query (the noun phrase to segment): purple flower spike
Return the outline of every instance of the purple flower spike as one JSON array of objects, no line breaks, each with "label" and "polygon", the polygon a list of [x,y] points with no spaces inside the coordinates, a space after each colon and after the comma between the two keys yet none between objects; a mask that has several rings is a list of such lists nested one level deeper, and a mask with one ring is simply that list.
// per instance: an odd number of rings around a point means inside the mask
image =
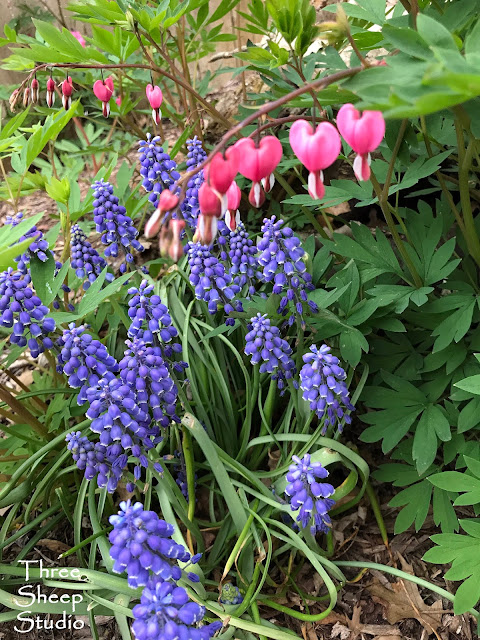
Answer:
[{"label": "purple flower spike", "polygon": [[330,484],[318,482],[317,479],[325,479],[328,475],[328,471],[319,463],[311,463],[310,454],[305,454],[302,459],[294,455],[286,477],[288,483],[284,493],[289,497],[292,511],[300,510],[296,520],[303,529],[309,526],[312,536],[319,532],[328,533],[331,526],[331,521],[328,512],[336,502],[329,497],[334,494],[334,487]]},{"label": "purple flower spike", "polygon": [[247,232],[244,224],[239,222],[235,230],[231,231],[223,221],[219,221],[219,226],[220,235],[217,242],[220,246],[220,258],[227,263],[229,272],[233,277],[233,282],[238,285],[241,289],[247,284],[249,296],[255,294],[255,287],[256,273],[258,266],[256,258],[257,248]]},{"label": "purple flower spike", "polygon": [[305,252],[300,245],[300,241],[289,227],[282,227],[283,220],[276,221],[275,215],[270,219],[264,219],[262,228],[263,236],[258,244],[259,255],[258,260],[261,270],[258,275],[260,279],[273,285],[273,293],[282,296],[278,310],[279,314],[286,316],[290,313],[287,324],[292,325],[295,321],[295,313],[299,316],[303,329],[305,325],[303,315],[307,309],[315,313],[319,309],[313,301],[308,300],[307,291],[314,289],[311,280],[311,276],[306,270],[306,266],[303,259]]},{"label": "purple flower spike", "polygon": [[[86,235],[79,226],[75,224],[71,230],[71,264],[78,278],[86,279],[83,284],[83,289],[87,290],[104,269],[107,265],[105,260],[92,246],[88,240]],[[106,281],[113,281],[113,274],[107,274]]]},{"label": "purple flower spike", "polygon": [[115,562],[113,568],[116,573],[127,573],[129,585],[134,588],[147,585],[150,571],[164,581],[181,579],[182,572],[177,562],[189,562],[191,558],[190,554],[182,545],[175,542],[171,537],[174,532],[174,527],[158,517],[154,511],[145,511],[140,501],[132,505],[130,501],[120,502],[120,511],[108,519],[114,528],[109,535],[109,539],[113,546],[109,552]]},{"label": "purple flower spike", "polygon": [[256,317],[252,317],[248,326],[249,332],[246,336],[245,354],[251,356],[251,363],[254,365],[260,364],[260,373],[268,372],[272,375],[272,379],[277,380],[277,386],[283,392],[285,385],[285,380],[293,378],[296,371],[294,362],[291,356],[292,350],[287,341],[281,338],[278,327],[272,326],[269,318],[265,315],[258,313]]},{"label": "purple flower spike", "polygon": [[120,267],[120,272],[125,273],[128,264],[133,262],[132,249],[141,252],[145,249],[137,239],[138,233],[131,219],[126,213],[125,207],[119,205],[119,200],[113,193],[113,188],[111,184],[100,180],[91,185],[94,192],[93,212],[97,232],[102,234],[101,239],[102,243],[106,245],[105,257],[116,257],[122,253],[126,260]]},{"label": "purple flower spike", "polygon": [[133,608],[134,621],[132,627],[136,640],[208,640],[222,627],[222,623],[218,621],[202,626],[198,626],[205,614],[205,608],[190,600],[185,589],[174,584],[162,581],[157,578],[152,578],[143,590],[140,603]]},{"label": "purple flower spike", "polygon": [[303,399],[309,402],[311,410],[315,412],[320,420],[325,418],[322,430],[323,435],[329,426],[338,426],[339,430],[343,429],[342,419],[347,424],[351,424],[351,416],[345,410],[352,411],[356,408],[351,404],[347,387],[345,383],[346,374],[344,370],[339,364],[339,359],[330,353],[330,346],[322,345],[319,349],[315,346],[310,347],[310,352],[303,356],[304,365],[300,372],[300,387],[303,391]]},{"label": "purple flower spike", "polygon": [[[32,242],[23,254],[15,258],[15,262],[17,262],[17,268],[22,274],[27,274],[32,255],[36,255],[42,262],[45,262],[51,254],[48,243],[45,239],[42,231],[38,230],[36,226],[32,226],[30,230],[24,235],[20,237],[17,243],[19,243],[31,238]],[[23,213],[19,213],[14,216],[7,216],[5,224],[15,227],[23,220]]]},{"label": "purple flower spike", "polygon": [[[203,170],[201,170],[187,182],[187,188],[185,197],[181,205],[181,211],[184,218],[193,230],[196,226],[199,210],[198,192],[204,181],[204,177]],[[206,159],[207,155],[203,148],[200,140],[196,136],[192,139],[187,140],[186,145],[188,150],[186,163],[188,171],[196,167]]]},{"label": "purple flower spike", "polygon": [[176,162],[170,158],[169,154],[165,152],[159,143],[160,141],[160,136],[151,137],[151,134],[147,134],[147,139],[139,142],[140,164],[141,164],[140,173],[143,178],[142,185],[146,191],[150,193],[149,199],[153,206],[157,207],[160,193],[165,189],[170,188],[180,177]]},{"label": "purple flower spike", "polygon": [[[190,268],[190,282],[194,285],[196,298],[207,303],[209,313],[213,315],[218,309],[219,305],[223,305],[226,316],[234,311],[241,312],[243,308],[241,302],[235,299],[236,295],[240,293],[240,287],[234,283],[231,275],[226,271],[224,266],[211,252],[210,248],[199,243],[190,242],[187,246],[188,252],[188,260]],[[234,325],[234,318],[227,318],[226,325]]]}]

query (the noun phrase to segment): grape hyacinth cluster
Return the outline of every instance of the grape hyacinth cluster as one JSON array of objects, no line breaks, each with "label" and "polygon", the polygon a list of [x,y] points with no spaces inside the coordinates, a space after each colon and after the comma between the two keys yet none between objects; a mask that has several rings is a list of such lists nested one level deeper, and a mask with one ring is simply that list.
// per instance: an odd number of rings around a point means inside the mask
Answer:
[{"label": "grape hyacinth cluster", "polygon": [[148,284],[147,280],[143,280],[138,288],[132,287],[127,291],[131,297],[128,303],[128,314],[132,322],[128,330],[128,337],[137,338],[148,344],[152,344],[160,349],[160,354],[165,364],[171,369],[180,372],[188,366],[186,362],[179,362],[172,360],[175,354],[181,353],[183,347],[175,340],[178,336],[178,331],[173,325],[168,309],[162,302],[160,297],[154,293],[154,286]]},{"label": "grape hyacinth cluster", "polygon": [[180,544],[176,543],[172,538],[174,531],[173,525],[161,520],[154,511],[145,511],[141,502],[133,504],[129,501],[120,502],[120,510],[118,514],[110,517],[110,522],[114,527],[108,536],[112,546],[109,553],[114,560],[113,570],[117,573],[127,572],[129,586],[134,588],[147,585],[151,572],[157,576],[163,581],[178,580],[182,577],[182,572],[177,562],[185,562],[198,561],[199,557],[191,557],[190,553]]},{"label": "grape hyacinth cluster", "polygon": [[249,332],[246,337],[245,355],[251,356],[251,363],[254,365],[260,364],[260,373],[267,372],[271,374],[272,379],[277,381],[278,388],[283,391],[285,387],[285,380],[292,379],[296,372],[295,364],[291,356],[292,350],[287,341],[281,338],[278,327],[272,326],[269,318],[265,315],[259,313],[251,319],[248,326]]},{"label": "grape hyacinth cluster", "polygon": [[[191,228],[195,228],[199,212],[198,192],[204,181],[204,174],[202,169],[188,181],[185,197],[181,205],[181,213]],[[206,159],[207,155],[203,148],[200,140],[196,136],[192,139],[188,139],[186,144],[188,150],[186,163],[187,171],[189,171],[202,163]]]},{"label": "grape hyacinth cluster", "polygon": [[[78,278],[86,279],[83,284],[83,289],[87,290],[105,268],[107,264],[104,258],[93,248],[86,235],[78,224],[74,224],[71,229],[71,264]],[[114,278],[113,274],[106,274],[106,280],[111,282]]]},{"label": "grape hyacinth cluster", "polygon": [[325,418],[322,430],[323,435],[329,426],[337,426],[340,432],[343,428],[343,423],[351,424],[351,416],[345,411],[352,411],[356,408],[351,404],[347,387],[345,383],[346,373],[339,363],[339,359],[330,353],[330,347],[324,344],[319,348],[311,345],[310,352],[303,356],[304,365],[300,372],[300,387],[303,391],[303,399],[309,402],[311,410],[315,412],[320,420]]},{"label": "grape hyacinth cluster", "polygon": [[160,347],[146,345],[144,341],[134,337],[133,341],[127,340],[124,358],[119,362],[120,376],[124,383],[128,384],[135,393],[137,403],[140,409],[148,414],[150,409],[153,419],[166,429],[173,422],[180,423],[180,419],[176,414],[176,407],[178,392],[177,388],[163,359]]},{"label": "grape hyacinth cluster", "polygon": [[24,274],[9,268],[0,274],[0,326],[14,329],[10,337],[10,342],[21,347],[28,346],[32,357],[37,358],[44,350],[53,348],[53,342],[49,334],[55,330],[55,321],[51,318],[46,317],[50,310],[41,301],[30,286],[31,280],[29,273]]},{"label": "grape hyacinth cluster", "polygon": [[219,600],[222,604],[231,605],[237,605],[243,603],[243,597],[240,591],[237,586],[234,585],[230,582],[226,582],[222,587]]},{"label": "grape hyacinth cluster", "polygon": [[328,471],[319,463],[311,462],[310,454],[305,454],[301,460],[298,456],[292,456],[293,464],[289,466],[289,471],[286,476],[288,484],[285,489],[285,494],[289,497],[292,511],[299,511],[296,520],[304,530],[309,526],[312,535],[322,532],[328,533],[331,526],[331,520],[328,512],[336,502],[330,498],[334,492],[334,487],[327,483],[318,482],[319,479],[325,479],[328,475]]},{"label": "grape hyacinth cluster", "polygon": [[94,220],[96,224],[96,231],[102,234],[101,239],[102,243],[106,245],[105,257],[117,257],[121,251],[125,258],[125,262],[121,264],[120,269],[121,274],[126,271],[128,263],[132,263],[134,259],[131,250],[141,252],[145,249],[137,239],[138,233],[131,219],[126,213],[125,207],[119,205],[119,201],[113,192],[113,186],[109,183],[101,180],[95,182],[92,186],[94,198],[93,206]]},{"label": "grape hyacinth cluster", "polygon": [[96,385],[102,377],[113,378],[118,369],[118,364],[114,357],[109,354],[107,349],[100,341],[93,338],[90,334],[86,333],[86,325],[75,326],[75,323],[71,323],[57,343],[59,350],[57,370],[67,376],[69,387],[80,389],[76,402],[81,405],[87,401],[87,390]]},{"label": "grape hyacinth cluster", "polygon": [[238,285],[242,290],[245,285],[248,285],[248,291],[249,295],[253,295],[255,291],[254,283],[256,278],[256,273],[258,266],[256,258],[257,248],[247,232],[244,224],[239,222],[235,230],[231,231],[223,221],[219,221],[219,228],[220,234],[218,238],[218,243],[220,247],[220,256],[221,260],[228,264],[228,271],[233,277],[233,282]]},{"label": "grape hyacinth cluster", "polygon": [[196,626],[203,620],[205,613],[205,608],[190,599],[185,589],[169,582],[162,581],[157,578],[152,578],[143,590],[140,603],[133,608],[134,621],[132,627],[136,640],[209,640],[222,626],[222,622],[217,621],[201,626]]},{"label": "grape hyacinth cluster", "polygon": [[[17,268],[22,274],[27,274],[32,255],[36,255],[41,262],[46,262],[51,253],[49,250],[49,244],[45,239],[42,231],[38,230],[36,226],[32,226],[24,235],[19,238],[18,243],[22,242],[28,239],[32,239],[32,243],[29,245],[27,250],[21,255],[16,257]],[[6,216],[5,224],[15,227],[23,220],[23,213],[20,212],[14,216]]]},{"label": "grape hyacinth cluster", "polygon": [[[85,415],[92,420],[90,428],[95,433],[99,434],[99,440],[101,444],[107,447],[106,456],[113,470],[108,479],[107,487],[109,492],[113,492],[116,488],[123,472],[127,466],[129,454],[137,460],[133,471],[134,479],[138,480],[141,476],[142,468],[148,468],[149,463],[146,453],[158,444],[162,439],[158,425],[152,421],[148,413],[138,406],[135,393],[129,385],[114,377],[109,376],[100,379],[96,385],[91,387],[87,391],[87,399],[90,405]],[[133,491],[135,485],[131,482],[127,482],[127,491]],[[161,466],[155,462],[153,466],[158,473],[162,471]]]},{"label": "grape hyacinth cluster", "polygon": [[[240,291],[239,285],[234,283],[232,276],[226,271],[225,267],[212,253],[210,248],[199,243],[190,242],[187,246],[188,250],[188,260],[190,268],[190,281],[194,285],[196,298],[206,301],[210,315],[216,313],[219,305],[223,305],[224,311],[227,316],[234,311],[243,312],[242,303],[234,298]],[[234,318],[227,318],[226,325],[234,325]]]},{"label": "grape hyacinth cluster", "polygon": [[139,141],[140,165],[141,163],[140,173],[143,178],[142,186],[150,194],[149,199],[152,204],[157,207],[159,196],[164,189],[169,188],[180,178],[176,162],[170,158],[169,154],[163,150],[159,143],[161,137],[157,136],[153,137],[148,132],[146,140]]},{"label": "grape hyacinth cluster", "polygon": [[71,451],[73,460],[76,462],[78,469],[83,470],[86,480],[91,480],[97,475],[97,481],[99,486],[106,486],[108,482],[108,478],[112,471],[111,465],[107,461],[106,455],[107,449],[105,446],[99,443],[94,443],[89,440],[87,436],[82,436],[81,431],[77,431],[66,435],[67,449]]},{"label": "grape hyacinth cluster", "polygon": [[[282,295],[278,312],[285,316],[289,313],[289,302],[293,303],[303,329],[305,325],[303,316],[307,307],[314,313],[318,311],[317,305],[307,297],[307,291],[314,289],[311,279],[311,275],[307,272],[304,260],[305,251],[300,245],[300,241],[289,227],[282,227],[284,220],[277,220],[273,215],[270,219],[264,219],[262,229],[263,236],[258,244],[259,255],[258,260],[260,267],[259,278],[265,282],[273,284],[273,293]],[[292,325],[295,321],[295,313],[291,313],[288,318],[288,324]]]}]

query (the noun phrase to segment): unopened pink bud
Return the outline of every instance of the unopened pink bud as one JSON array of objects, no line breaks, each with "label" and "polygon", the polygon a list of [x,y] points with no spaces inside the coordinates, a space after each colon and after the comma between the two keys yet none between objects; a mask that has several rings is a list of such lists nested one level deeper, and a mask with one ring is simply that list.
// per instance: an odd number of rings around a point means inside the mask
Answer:
[{"label": "unopened pink bud", "polygon": [[110,109],[109,102],[114,92],[113,78],[110,75],[105,81],[101,80],[96,81],[93,86],[93,91],[95,95],[102,103],[102,110],[104,117],[108,117],[110,113]]},{"label": "unopened pink bud", "polygon": [[23,97],[23,105],[25,109],[28,105],[30,100],[30,89],[27,87],[24,88]]},{"label": "unopened pink bud", "polygon": [[70,31],[71,35],[74,36],[81,45],[81,46],[85,48],[86,46],[86,42],[82,34],[78,31]]},{"label": "unopened pink bud", "polygon": [[31,100],[33,103],[37,103],[39,98],[39,83],[38,81],[35,77],[32,81],[30,89],[30,94]]},{"label": "unopened pink bud", "polygon": [[180,219],[171,219],[169,225],[172,237],[168,251],[168,255],[175,263],[181,258],[184,252],[183,245],[181,241],[181,234],[185,227],[185,221]]},{"label": "unopened pink bud", "polygon": [[119,106],[121,106],[122,102],[122,98],[121,96],[117,96],[115,99],[115,103]]},{"label": "unopened pink bud", "polygon": [[147,221],[145,225],[144,232],[145,237],[149,239],[157,235],[159,231],[162,224],[165,213],[157,208],[151,217]]},{"label": "unopened pink bud", "polygon": [[71,97],[73,90],[73,84],[72,79],[69,75],[61,84],[62,92],[62,103],[65,110],[69,109],[71,105]]}]

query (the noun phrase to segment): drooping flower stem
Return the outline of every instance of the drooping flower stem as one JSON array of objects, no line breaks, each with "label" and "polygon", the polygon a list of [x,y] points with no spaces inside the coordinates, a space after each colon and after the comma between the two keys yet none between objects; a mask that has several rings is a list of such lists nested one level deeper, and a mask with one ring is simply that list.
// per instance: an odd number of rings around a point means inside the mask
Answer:
[{"label": "drooping flower stem", "polygon": [[[187,429],[183,425],[182,430],[183,436],[182,447],[186,470],[188,497],[188,504],[187,515],[189,520],[193,523],[195,511],[195,504],[196,500],[195,495],[195,463],[191,436]],[[195,553],[194,552],[192,536],[190,527],[187,530],[187,544],[191,554]]]}]

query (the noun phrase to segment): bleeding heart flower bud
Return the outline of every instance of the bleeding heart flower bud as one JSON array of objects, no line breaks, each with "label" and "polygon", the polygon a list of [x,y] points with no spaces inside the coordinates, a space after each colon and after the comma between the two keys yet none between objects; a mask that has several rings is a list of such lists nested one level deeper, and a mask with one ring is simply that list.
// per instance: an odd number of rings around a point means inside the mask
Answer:
[{"label": "bleeding heart flower bud", "polygon": [[152,238],[158,233],[165,219],[167,213],[178,207],[179,197],[167,189],[165,189],[160,195],[158,202],[158,206],[154,213],[147,222],[144,231],[145,238]]},{"label": "bleeding heart flower bud", "polygon": [[73,85],[72,79],[69,75],[61,84],[62,94],[62,103],[65,110],[69,109],[71,105],[71,96],[74,90]]},{"label": "bleeding heart flower bud", "polygon": [[185,221],[180,219],[171,219],[169,225],[172,237],[168,251],[169,257],[176,263],[181,258],[184,253],[183,245],[181,241],[181,234],[185,227]]},{"label": "bleeding heart flower bud", "polygon": [[258,147],[252,138],[244,138],[236,142],[234,146],[238,152],[238,170],[241,174],[255,182],[261,182],[262,179],[270,176],[276,168],[282,156],[282,147],[280,142],[275,136],[266,136],[260,140]]},{"label": "bleeding heart flower bud", "polygon": [[374,151],[380,144],[385,134],[385,121],[383,115],[380,111],[365,111],[362,116],[359,111],[351,104],[345,104],[340,109],[337,116],[337,125],[340,132],[343,137],[357,155],[354,161],[353,167],[357,179],[361,181],[370,179],[370,165],[371,161],[370,152]]},{"label": "bleeding heart flower bud", "polygon": [[204,182],[199,189],[198,196],[199,205],[201,213],[207,216],[214,216],[218,218],[222,217],[222,202],[216,192],[205,182]]},{"label": "bleeding heart flower bud", "polygon": [[154,123],[158,125],[161,120],[161,114],[160,107],[162,103],[163,99],[163,95],[160,87],[148,84],[146,88],[146,95],[152,109],[152,116]]},{"label": "bleeding heart flower bud", "polygon": [[20,96],[20,91],[18,88],[14,90],[10,96],[9,100],[10,110],[14,112],[17,103]]},{"label": "bleeding heart flower bud", "polygon": [[199,242],[204,245],[210,246],[213,242],[217,233],[217,217],[212,215],[207,215],[200,213],[197,219],[196,231],[193,238],[193,242]]},{"label": "bleeding heart flower bud", "polygon": [[322,199],[326,193],[323,183],[323,170],[335,162],[341,150],[341,141],[337,130],[331,123],[321,122],[314,131],[312,125],[304,120],[298,120],[291,127],[289,136],[291,147],[295,154],[309,171],[308,184],[308,190],[311,197],[315,199]]},{"label": "bleeding heart flower bud", "polygon": [[104,117],[108,117],[110,111],[109,102],[114,92],[113,78],[110,75],[105,81],[101,80],[96,81],[93,86],[93,91],[95,95],[102,103],[102,109]]},{"label": "bleeding heart flower bud", "polygon": [[25,109],[28,105],[30,100],[30,89],[27,87],[25,87],[23,93],[23,106]]},{"label": "bleeding heart flower bud", "polygon": [[81,46],[85,48],[86,46],[86,42],[82,34],[78,31],[70,31],[71,35],[74,36],[81,45]]},{"label": "bleeding heart flower bud", "polygon": [[51,108],[53,107],[55,99],[55,83],[52,77],[49,77],[47,81],[46,90],[46,102],[48,107]]},{"label": "bleeding heart flower bud", "polygon": [[117,106],[121,106],[122,102],[122,98],[121,96],[117,96],[115,99],[115,104],[116,102]]},{"label": "bleeding heart flower bud", "polygon": [[239,159],[238,156],[238,151],[234,146],[227,149],[225,154],[220,153],[216,153],[212,159],[204,169],[204,177],[208,184],[217,192],[223,195],[227,192],[238,172]]},{"label": "bleeding heart flower bud", "polygon": [[30,89],[30,95],[32,103],[37,103],[39,98],[39,83],[38,81],[35,77],[32,81]]},{"label": "bleeding heart flower bud", "polygon": [[249,201],[251,205],[258,208],[264,204],[266,196],[264,191],[260,182],[254,182],[249,193]]}]

